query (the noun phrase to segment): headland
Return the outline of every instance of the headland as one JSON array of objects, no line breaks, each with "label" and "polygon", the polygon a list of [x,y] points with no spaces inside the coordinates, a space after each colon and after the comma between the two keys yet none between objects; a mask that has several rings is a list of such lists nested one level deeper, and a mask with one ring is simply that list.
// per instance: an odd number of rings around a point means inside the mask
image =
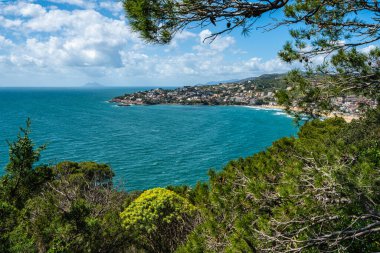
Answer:
[{"label": "headland", "polygon": [[[259,108],[274,109],[280,109],[284,111],[285,107],[278,104],[276,96],[276,92],[282,89],[289,89],[284,80],[284,74],[269,74],[254,78],[250,78],[235,82],[212,85],[206,85],[188,86],[172,89],[164,89],[160,88],[136,92],[131,94],[127,94],[113,98],[110,102],[115,103],[120,106],[143,105],[173,104],[188,105],[208,105],[212,106],[221,105],[230,105],[251,106]],[[334,106],[338,109],[322,116],[327,117],[342,117],[348,122],[360,117],[360,105],[364,103],[374,107],[376,102],[366,98],[352,95],[353,96],[340,97],[334,100]],[[298,107],[291,107],[290,111],[302,111]]]}]

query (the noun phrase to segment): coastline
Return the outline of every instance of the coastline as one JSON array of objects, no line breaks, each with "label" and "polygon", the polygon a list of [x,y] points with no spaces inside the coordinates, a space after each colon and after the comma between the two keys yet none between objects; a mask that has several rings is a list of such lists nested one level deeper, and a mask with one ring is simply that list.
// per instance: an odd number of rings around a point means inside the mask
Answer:
[{"label": "coastline", "polygon": [[[195,104],[193,105],[210,106],[239,106],[249,108],[259,109],[264,110],[285,111],[286,107],[285,106],[275,105],[211,105]],[[355,119],[359,119],[359,115],[349,115],[341,113],[335,112],[331,112],[326,115],[322,116],[327,118],[340,117],[342,118],[348,123]],[[107,101],[110,103],[116,103],[118,107],[119,106],[121,107],[136,106],[150,106],[152,105],[140,103],[142,104],[128,104],[117,101],[111,100]],[[171,103],[163,103],[159,104],[151,104],[154,105],[190,105],[192,104]],[[291,110],[297,112],[297,111],[301,111],[301,109],[297,107],[292,107]]]},{"label": "coastline", "polygon": [[349,123],[354,120],[356,120],[360,118],[360,116],[354,115],[348,115],[340,113],[329,113],[326,117],[328,118],[339,117],[343,118],[347,123]]},{"label": "coastline", "polygon": [[[349,123],[353,120],[359,119],[359,116],[357,115],[349,115],[341,113],[336,112],[332,112],[325,115],[324,116],[324,117],[329,118],[339,117],[344,119],[347,123]],[[263,105],[257,106],[259,105],[254,106],[250,106],[248,105],[244,107],[262,109],[275,110],[279,110],[284,111],[286,108],[284,106],[276,105]],[[300,108],[294,107],[292,107],[291,110],[294,111],[301,111]]]}]

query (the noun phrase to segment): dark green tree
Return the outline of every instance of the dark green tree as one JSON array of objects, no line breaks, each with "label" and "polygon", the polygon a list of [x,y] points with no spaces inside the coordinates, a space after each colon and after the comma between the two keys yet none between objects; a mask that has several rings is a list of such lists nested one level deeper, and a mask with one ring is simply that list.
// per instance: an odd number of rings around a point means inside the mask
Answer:
[{"label": "dark green tree", "polygon": [[296,39],[295,44],[300,49],[304,49],[307,44],[311,45],[311,50],[302,50],[307,53],[323,53],[342,48],[354,47],[379,40],[378,15],[380,11],[380,5],[375,1],[356,1],[340,0],[334,1],[312,0],[272,0],[268,1],[254,0],[198,0],[194,1],[182,0],[156,0],[152,1],[146,0],[123,0],[124,8],[131,25],[136,31],[140,32],[143,38],[150,42],[161,43],[169,43],[174,34],[188,27],[192,27],[214,25],[216,30],[211,37],[215,38],[215,36],[241,28],[244,34],[255,26],[255,21],[264,15],[268,15],[274,11],[283,10],[283,18],[279,20],[273,20],[267,25],[271,28],[283,25],[300,23],[304,25],[301,29],[292,29],[291,34]]},{"label": "dark green tree", "polygon": [[29,135],[31,131],[31,122],[29,118],[26,123],[26,128],[20,128],[20,132],[15,142],[8,142],[9,148],[9,162],[5,169],[6,174],[1,179],[2,198],[13,205],[18,208],[22,208],[26,200],[47,180],[51,177],[51,171],[45,167],[41,166],[36,168],[35,163],[39,161],[41,151],[45,149],[45,146],[41,146],[35,149],[35,146]]},{"label": "dark green tree", "polygon": [[133,247],[131,240],[122,228],[119,214],[125,207],[124,203],[132,196],[124,192],[117,191],[110,182],[112,182],[113,172],[109,166],[92,162],[86,162],[78,163],[66,161],[52,166],[53,176],[52,180],[46,182],[39,192],[28,199],[24,207],[17,215],[17,222],[8,234],[11,243],[8,248],[10,252],[130,252]]},{"label": "dark green tree", "polygon": [[223,23],[223,27],[213,35],[213,37],[240,27],[242,27],[244,32],[247,33],[253,25],[255,19],[267,12],[282,8],[288,1],[284,0],[257,1],[205,0],[183,0],[179,1],[173,0],[123,0],[124,8],[131,25],[134,30],[140,32],[142,38],[149,42],[164,44],[169,43],[175,34],[190,25],[203,26],[212,24]]},{"label": "dark green tree", "polygon": [[119,213],[124,209],[125,205],[135,199],[135,194],[129,194],[115,190],[112,180],[114,175],[112,170],[108,165],[91,162],[62,162],[54,166],[36,165],[40,158],[40,153],[45,147],[36,148],[30,137],[30,121],[28,118],[26,127],[21,129],[15,142],[9,142],[9,162],[6,168],[5,175],[0,178],[0,252],[133,252],[134,248],[129,237],[122,228]]},{"label": "dark green tree", "polygon": [[73,180],[77,177],[79,178],[79,181],[91,182],[95,186],[105,186],[110,187],[114,184],[112,180],[115,174],[109,165],[105,164],[101,164],[89,161],[85,162],[81,162],[77,163],[77,162],[66,161],[58,163],[56,166],[53,166],[53,173],[56,178],[63,177],[67,177]]},{"label": "dark green tree", "polygon": [[29,136],[30,132],[30,120],[28,119],[26,123],[26,128],[21,128],[16,141],[12,142],[8,142],[9,146],[9,162],[5,169],[5,175],[0,178],[0,252],[8,252],[11,243],[9,240],[10,233],[17,224],[18,217],[27,200],[35,194],[42,188],[43,184],[51,179],[52,175],[51,170],[45,166],[35,166],[35,163],[39,161],[40,153],[44,148],[44,146],[36,148]]},{"label": "dark green tree", "polygon": [[347,51],[339,49],[337,53],[318,66],[307,66],[307,71],[296,70],[290,71],[285,79],[291,89],[281,91],[276,94],[279,102],[284,105],[289,109],[295,106],[302,108],[302,111],[297,113],[305,113],[317,117],[332,111],[339,111],[339,103],[335,103],[339,97],[342,99],[350,95],[354,95],[357,97],[362,97],[360,107],[363,112],[375,106],[380,94],[380,48],[374,48],[368,53],[361,52],[354,48]]},{"label": "dark green tree", "polygon": [[[287,62],[293,62],[298,61],[304,64],[305,69],[291,72],[287,79],[287,83],[292,89],[278,94],[280,102],[290,108],[296,106],[302,109],[301,113],[306,113],[313,116],[318,116],[337,110],[336,98],[344,98],[350,95],[358,96],[362,95],[375,101],[379,99],[380,55],[380,50],[373,45],[364,52],[359,49],[362,46],[379,41],[380,37],[379,17],[380,7],[376,1],[320,1],[311,0],[307,1],[298,1],[290,2],[284,9],[285,19],[279,25],[285,24],[290,25],[297,23],[303,23],[296,28],[291,26],[290,33],[294,41],[285,43],[283,50],[279,54],[282,59]],[[363,102],[363,111],[375,105]]]}]

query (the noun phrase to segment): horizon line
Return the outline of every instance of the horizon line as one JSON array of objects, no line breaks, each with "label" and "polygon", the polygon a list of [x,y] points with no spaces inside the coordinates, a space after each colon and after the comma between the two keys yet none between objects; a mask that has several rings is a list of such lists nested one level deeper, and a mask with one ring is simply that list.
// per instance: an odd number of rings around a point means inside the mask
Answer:
[{"label": "horizon line", "polygon": [[164,86],[109,86],[106,85],[102,86],[97,86],[93,87],[85,86],[0,86],[0,88],[68,88],[87,89],[94,89],[113,88],[151,88],[170,87],[177,87],[188,86],[186,85],[178,85],[174,86],[170,85]]}]

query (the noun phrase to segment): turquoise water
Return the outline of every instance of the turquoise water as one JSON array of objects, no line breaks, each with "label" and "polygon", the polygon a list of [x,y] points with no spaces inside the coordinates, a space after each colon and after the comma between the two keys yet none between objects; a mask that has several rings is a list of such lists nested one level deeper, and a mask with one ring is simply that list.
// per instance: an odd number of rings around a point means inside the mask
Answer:
[{"label": "turquoise water", "polygon": [[52,164],[63,160],[84,161],[90,160],[110,164],[116,173],[116,180],[124,183],[127,189],[142,189],[173,184],[193,184],[199,180],[207,180],[207,172],[209,168],[221,169],[229,160],[248,156],[263,150],[280,137],[295,135],[297,130],[290,118],[278,111],[264,110],[233,106],[191,106],[169,105],[119,107],[106,102],[109,98],[129,92],[140,90],[136,88],[87,89],[0,88],[0,175],[8,159],[8,148],[5,140],[15,140],[19,126],[23,126],[27,117],[32,119],[32,138],[38,144],[48,143],[47,149],[42,153],[42,162]]}]

